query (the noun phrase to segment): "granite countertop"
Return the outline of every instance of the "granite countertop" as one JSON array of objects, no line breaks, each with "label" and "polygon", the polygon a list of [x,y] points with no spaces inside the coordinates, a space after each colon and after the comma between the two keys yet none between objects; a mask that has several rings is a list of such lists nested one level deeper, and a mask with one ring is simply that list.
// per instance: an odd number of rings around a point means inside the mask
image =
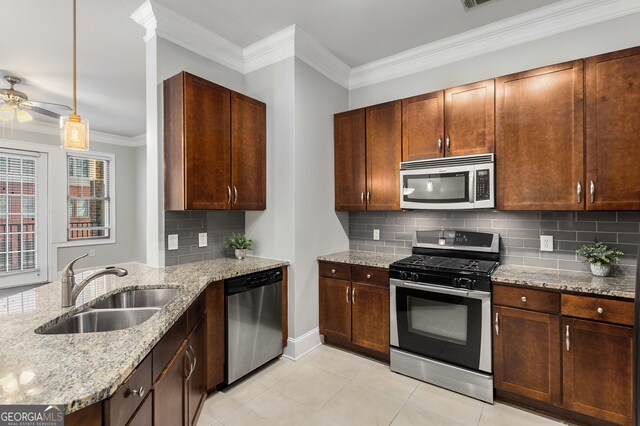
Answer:
[{"label": "granite countertop", "polygon": [[508,283],[526,286],[546,288],[581,293],[634,299],[635,295],[635,276],[630,275],[601,277],[597,277],[588,272],[572,272],[530,267],[507,265],[501,265],[491,277],[494,282]]},{"label": "granite countertop", "polygon": [[390,264],[398,260],[408,257],[408,256],[359,251],[352,250],[344,251],[317,257],[317,260],[322,261],[353,264],[354,265],[359,265],[382,268],[388,269]]},{"label": "granite countertop", "polygon": [[[242,260],[224,258],[157,269],[138,264],[126,265],[129,275],[121,278],[110,275],[99,278],[88,285],[79,296],[76,307],[61,308],[61,283],[57,281],[0,300],[0,339],[3,343],[0,348],[0,404],[41,404],[64,405],[67,414],[85,407],[111,396],[162,337],[206,287],[211,282],[287,265],[289,262],[253,257],[248,257]],[[170,287],[179,289],[177,296],[147,321],[131,328],[115,331],[79,334],[43,335],[34,333],[35,329],[63,315],[68,316],[87,307],[92,302],[119,291],[140,288]],[[94,271],[86,271],[76,276],[78,282]]]}]

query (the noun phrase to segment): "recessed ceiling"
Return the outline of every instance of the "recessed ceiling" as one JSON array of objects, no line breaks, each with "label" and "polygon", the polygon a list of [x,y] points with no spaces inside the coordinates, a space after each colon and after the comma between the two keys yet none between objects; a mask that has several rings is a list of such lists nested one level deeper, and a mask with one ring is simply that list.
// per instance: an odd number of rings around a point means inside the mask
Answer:
[{"label": "recessed ceiling", "polygon": [[[142,0],[80,0],[77,7],[78,25],[77,31],[78,111],[81,116],[89,120],[91,129],[126,136],[136,136],[145,132],[145,48],[143,39],[144,29],[128,17]],[[0,38],[0,75],[13,75],[22,78],[23,84],[16,87],[34,100],[72,105],[72,0],[21,0],[5,6],[2,24],[4,36]],[[57,125],[56,119],[33,114],[37,120]],[[9,87],[3,79],[0,87]]]},{"label": "recessed ceiling", "polygon": [[183,0],[156,0],[203,27],[207,28],[243,48],[292,24],[297,25],[327,48],[349,66],[354,67],[409,49],[497,21],[553,3],[559,0],[495,0],[466,12],[460,0],[405,0],[401,1],[379,0],[236,0],[194,0],[187,2]]}]

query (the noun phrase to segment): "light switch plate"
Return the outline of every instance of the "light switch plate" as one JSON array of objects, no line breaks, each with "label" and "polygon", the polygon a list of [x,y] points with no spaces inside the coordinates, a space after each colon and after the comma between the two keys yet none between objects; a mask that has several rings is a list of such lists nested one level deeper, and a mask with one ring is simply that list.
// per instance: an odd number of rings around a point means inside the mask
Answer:
[{"label": "light switch plate", "polygon": [[380,230],[378,229],[374,229],[373,232],[373,240],[380,240]]},{"label": "light switch plate", "polygon": [[540,238],[540,251],[545,251],[552,252],[553,250],[553,236],[541,235]]},{"label": "light switch plate", "polygon": [[178,248],[178,234],[170,234],[172,235],[168,235],[168,250],[177,250]]},{"label": "light switch plate", "polygon": [[206,247],[207,245],[207,233],[200,233],[198,234],[199,240],[199,247]]}]

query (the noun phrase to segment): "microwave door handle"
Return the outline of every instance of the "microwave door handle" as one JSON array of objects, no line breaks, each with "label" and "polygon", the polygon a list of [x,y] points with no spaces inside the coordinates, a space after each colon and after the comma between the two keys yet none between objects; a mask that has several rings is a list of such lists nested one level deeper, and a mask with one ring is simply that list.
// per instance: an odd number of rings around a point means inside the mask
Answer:
[{"label": "microwave door handle", "polygon": [[475,168],[474,168],[469,171],[469,202],[471,205],[475,205],[475,188],[474,184],[475,172]]}]

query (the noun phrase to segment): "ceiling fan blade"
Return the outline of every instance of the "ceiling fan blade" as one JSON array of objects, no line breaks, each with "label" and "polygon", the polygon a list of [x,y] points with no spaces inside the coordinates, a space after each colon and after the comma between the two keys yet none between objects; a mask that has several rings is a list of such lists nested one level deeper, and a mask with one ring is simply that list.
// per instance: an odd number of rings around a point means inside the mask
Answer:
[{"label": "ceiling fan blade", "polygon": [[28,106],[52,108],[62,110],[69,111],[73,110],[69,106],[61,104],[45,102],[29,100],[27,101],[22,102],[22,104]]},{"label": "ceiling fan blade", "polygon": [[30,106],[25,108],[29,110],[43,115],[45,115],[56,119],[60,119],[60,115],[54,112],[50,111],[49,110],[34,106]]}]

